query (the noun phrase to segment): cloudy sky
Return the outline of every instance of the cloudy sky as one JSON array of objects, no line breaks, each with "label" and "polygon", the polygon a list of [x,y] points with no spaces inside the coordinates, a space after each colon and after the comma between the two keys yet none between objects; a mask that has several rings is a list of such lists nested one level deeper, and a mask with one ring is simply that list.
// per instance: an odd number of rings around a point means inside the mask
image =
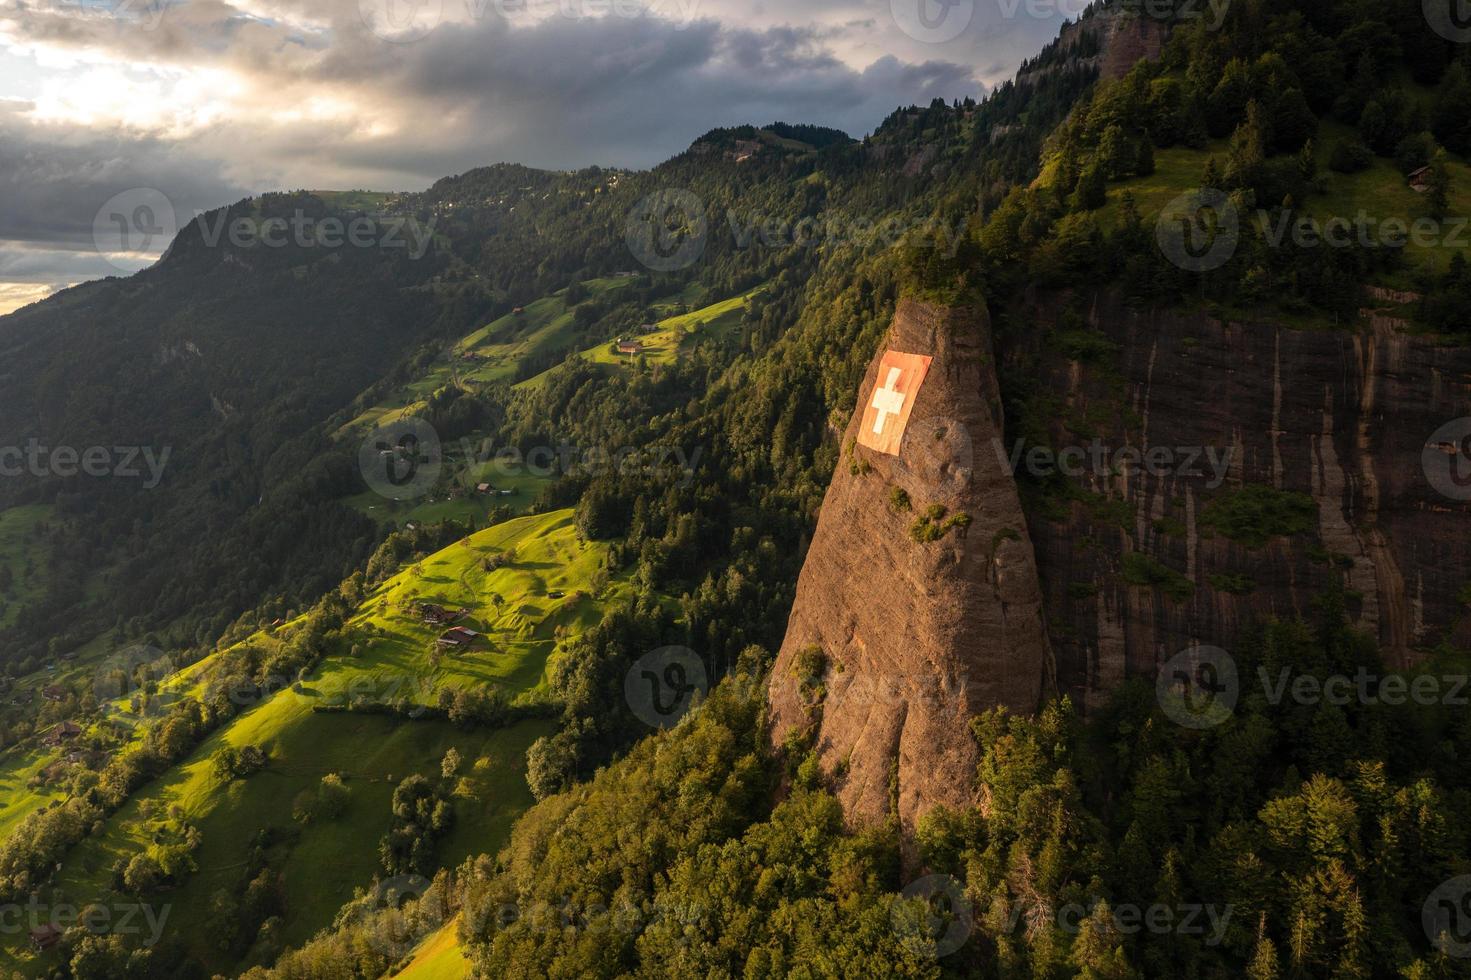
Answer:
[{"label": "cloudy sky", "polygon": [[[502,160],[555,169],[599,164],[642,168],[660,162],[713,126],[780,121],[823,123],[861,136],[899,104],[984,94],[1077,15],[1080,0],[75,0],[0,0],[0,314],[43,297],[58,286],[141,269],[163,246],[176,221],[249,194],[277,188],[421,189],[439,177]],[[123,240],[109,225],[121,211],[131,225],[160,231]]]}]

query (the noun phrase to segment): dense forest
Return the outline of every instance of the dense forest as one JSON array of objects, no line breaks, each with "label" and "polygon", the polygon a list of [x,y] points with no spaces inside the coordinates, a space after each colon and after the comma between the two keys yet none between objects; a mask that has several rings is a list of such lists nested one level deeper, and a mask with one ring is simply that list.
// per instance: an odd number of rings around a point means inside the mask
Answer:
[{"label": "dense forest", "polygon": [[[4,503],[51,502],[55,586],[8,630],[6,671],[19,675],[99,632],[154,644],[187,664],[291,611],[307,623],[274,658],[247,646],[211,663],[218,690],[262,691],[356,641],[343,617],[369,584],[468,532],[454,524],[390,534],[339,501],[359,489],[352,446],[332,435],[372,393],[411,376],[453,339],[529,301],[629,267],[623,220],[635,202],[666,186],[693,190],[721,231],[730,213],[841,224],[880,213],[914,228],[962,228],[953,249],[912,234],[899,243],[830,240],[817,247],[751,247],[715,232],[692,268],[636,276],[631,292],[586,315],[576,342],[605,342],[692,282],[723,298],[760,286],[734,343],[701,346],[690,359],[611,377],[577,358],[525,364],[516,381],[548,370],[541,385],[437,392],[423,414],[446,441],[469,435],[525,450],[544,445],[699,447],[696,469],[557,473],[534,509],[574,507],[581,536],[609,544],[608,574],[629,573],[637,595],[559,653],[551,676],[556,727],[529,751],[528,780],[537,799],[504,851],[440,870],[433,847],[455,818],[434,773],[403,778],[381,846],[384,878],[417,874],[433,884],[400,909],[368,886],[331,929],[252,976],[379,978],[421,937],[452,919],[481,976],[1453,977],[1471,975],[1471,962],[1434,949],[1421,921],[1424,897],[1469,866],[1471,719],[1463,709],[1293,703],[1251,695],[1222,726],[1196,731],[1171,723],[1149,685],[1129,685],[1088,719],[1062,698],[1031,719],[994,712],[975,719],[980,808],[932,813],[911,841],[890,825],[853,833],[800,738],[770,752],[762,698],[817,510],[840,453],[833,436],[902,294],[984,302],[1009,331],[1007,311],[1029,291],[1113,283],[1142,305],[1200,304],[1343,321],[1360,284],[1401,267],[1396,250],[1274,248],[1254,229],[1221,267],[1195,272],[1168,260],[1130,197],[1104,222],[1110,182],[1153,172],[1156,151],[1228,144],[1191,183],[1220,190],[1244,212],[1287,213],[1319,194],[1312,148],[1325,124],[1353,133],[1331,152],[1335,171],[1389,158],[1404,174],[1429,168],[1431,208],[1443,198],[1446,160],[1471,151],[1471,54],[1428,31],[1416,3],[1234,4],[1221,31],[1182,18],[1159,59],[1098,83],[1093,33],[1053,46],[985,101],[901,108],[865,141],[798,124],[714,131],[655,171],[552,174],[508,165],[468,172],[391,205],[438,228],[424,263],[377,255],[243,255],[226,262],[189,228],[159,266],[131,280],[83,286],[0,323],[10,375],[35,415],[0,412],[0,433],[175,447],[176,468],[156,491],[42,481]],[[173,705],[142,743],[6,843],[0,890],[20,896],[103,817],[241,710],[238,698]],[[1291,669],[1315,678],[1384,670],[1373,643],[1346,626],[1342,594],[1324,593],[1311,620],[1255,623],[1235,647],[1241,671]],[[719,684],[677,728],[651,737],[625,705],[622,680],[638,654],[667,643],[698,650]],[[89,937],[72,954],[73,976],[193,975],[174,945],[132,951],[117,938]],[[1422,283],[1419,327],[1465,331],[1471,274],[1460,258]],[[252,933],[282,910],[262,872],[233,900]],[[49,385],[70,360],[48,332],[94,347],[109,371]],[[169,867],[118,867],[119,886],[136,892],[168,884]],[[330,819],[340,787],[298,802],[307,819]],[[241,210],[326,206],[300,194],[236,204]],[[1426,673],[1465,673],[1467,653],[1444,648]],[[766,132],[778,137],[746,164],[728,156]],[[225,355],[192,369],[185,342]],[[255,762],[236,754],[216,763],[243,778]],[[187,865],[189,827],[159,823],[176,838]],[[1011,415],[1029,392],[1008,388]]]}]

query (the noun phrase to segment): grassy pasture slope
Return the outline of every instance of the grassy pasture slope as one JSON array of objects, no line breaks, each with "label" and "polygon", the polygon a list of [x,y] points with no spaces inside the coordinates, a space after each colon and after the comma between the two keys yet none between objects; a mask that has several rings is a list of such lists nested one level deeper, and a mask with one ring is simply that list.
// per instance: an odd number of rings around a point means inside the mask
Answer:
[{"label": "grassy pasture slope", "polygon": [[414,952],[414,957],[404,969],[392,976],[397,980],[462,980],[468,975],[470,966],[459,943],[457,934],[458,920],[452,920],[428,936]]},{"label": "grassy pasture slope", "polygon": [[[280,937],[295,946],[329,923],[339,906],[379,870],[377,842],[389,825],[389,800],[398,781],[415,772],[437,777],[439,761],[451,746],[460,753],[467,795],[456,798],[456,826],[438,845],[440,862],[451,866],[472,854],[497,851],[515,818],[532,802],[524,777],[526,748],[555,724],[532,719],[503,730],[463,730],[442,721],[313,711],[314,706],[344,702],[356,693],[383,700],[399,696],[432,705],[440,688],[482,689],[494,683],[514,697],[541,693],[559,626],[572,635],[600,621],[604,605],[630,592],[627,583],[616,578],[592,596],[605,548],[578,541],[570,510],[518,519],[484,530],[402,571],[373,591],[351,620],[360,653],[331,656],[296,689],[283,690],[216,732],[169,773],[145,787],[95,835],[86,839],[67,857],[58,881],[65,896],[78,904],[109,900],[112,865],[149,844],[146,811],[178,806],[204,839],[194,857],[200,870],[152,900],[171,908],[166,932],[185,940],[212,969],[229,968],[211,942],[210,901],[217,890],[236,887],[257,832],[268,827],[285,832],[266,849],[273,866],[282,867],[290,916]],[[488,643],[466,655],[447,654],[434,666],[430,648],[440,629],[423,625],[407,607],[416,598],[471,609],[463,623],[487,634]],[[291,800],[330,772],[342,773],[352,793],[346,813],[336,822],[301,825],[291,818]],[[266,770],[238,782],[221,782],[209,758],[221,746],[263,745],[272,759]],[[24,936],[0,936],[0,968],[32,972],[44,963],[24,949]],[[178,692],[198,692],[202,664],[174,676],[166,686]],[[503,567],[487,572],[482,560],[515,549],[516,558]],[[278,640],[260,633],[249,642],[267,646]],[[7,793],[20,773],[10,772],[0,784]]]},{"label": "grassy pasture slope", "polygon": [[[655,330],[636,337],[644,346],[642,357],[647,364],[672,364],[688,343],[704,339],[723,339],[739,329],[748,301],[761,292],[764,287],[757,287],[747,293],[683,314],[670,316],[658,322]],[[613,340],[583,350],[579,356],[591,363],[605,366],[613,370],[626,370],[637,357],[615,353]],[[537,387],[544,383],[544,373],[515,385],[519,389]]]},{"label": "grassy pasture slope", "polygon": [[[423,375],[400,388],[384,401],[367,408],[340,430],[339,435],[393,422],[416,413],[435,392],[451,384],[481,384],[510,379],[521,359],[568,346],[575,331],[575,305],[569,306],[564,291],[528,304],[521,314],[508,314],[461,339]],[[594,301],[610,291],[626,287],[632,280],[624,277],[587,280],[588,301]],[[464,358],[468,352],[476,355],[473,360]]]},{"label": "grassy pasture slope", "polygon": [[[1325,194],[1313,194],[1300,204],[1306,214],[1321,224],[1336,216],[1352,222],[1360,212],[1380,222],[1395,217],[1411,222],[1429,215],[1425,196],[1413,191],[1390,159],[1376,157],[1368,170],[1348,176],[1330,170],[1327,163],[1336,144],[1352,137],[1352,130],[1338,123],[1323,123],[1314,142],[1315,157]],[[1178,196],[1201,187],[1207,160],[1214,155],[1218,168],[1224,169],[1229,152],[1226,140],[1217,140],[1201,151],[1178,147],[1156,151],[1156,172],[1149,177],[1131,178],[1108,186],[1108,204],[1098,212],[1100,227],[1110,230],[1117,223],[1123,191],[1131,192],[1147,225],[1152,225],[1162,211]],[[1459,160],[1451,159],[1452,186],[1449,212],[1454,215],[1471,214],[1471,168]],[[1449,266],[1455,248],[1440,246],[1425,247],[1411,240],[1405,250],[1408,265],[1421,264],[1442,272]],[[1471,236],[1463,231],[1459,239],[1466,242]],[[1249,218],[1257,224],[1255,212]]]},{"label": "grassy pasture slope", "polygon": [[8,836],[25,817],[56,800],[61,800],[64,796],[52,788],[44,787],[36,791],[29,788],[29,780],[56,759],[59,753],[55,750],[33,745],[9,750],[0,760],[0,841]]},{"label": "grassy pasture slope", "polygon": [[24,604],[44,596],[47,587],[49,571],[49,557],[37,533],[37,526],[52,516],[53,508],[48,505],[26,505],[0,511],[0,567],[8,571],[11,578],[9,587],[0,591],[0,629],[10,627]]},{"label": "grassy pasture slope", "polygon": [[[381,523],[399,527],[409,522],[433,524],[449,520],[486,526],[492,510],[504,504],[517,513],[524,513],[530,509],[542,487],[551,481],[550,474],[531,470],[513,460],[494,458],[493,448],[485,451],[472,439],[467,446],[471,454],[478,454],[479,458],[471,458],[460,444],[452,443],[443,447],[446,465],[451,468],[453,482],[465,491],[459,499],[430,496],[407,500],[389,499],[372,490],[346,498],[342,502]],[[511,496],[476,494],[473,489],[479,482],[487,482],[496,490],[512,490]]]}]

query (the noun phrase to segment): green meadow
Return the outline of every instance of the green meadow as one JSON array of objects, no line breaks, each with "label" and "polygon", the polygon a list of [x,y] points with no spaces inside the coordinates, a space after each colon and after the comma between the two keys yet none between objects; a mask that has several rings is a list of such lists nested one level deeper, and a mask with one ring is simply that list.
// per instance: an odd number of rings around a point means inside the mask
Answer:
[{"label": "green meadow", "polygon": [[[112,867],[157,842],[164,813],[174,812],[200,832],[202,842],[192,856],[198,870],[148,901],[170,910],[165,932],[186,942],[201,961],[219,970],[228,967],[212,905],[217,893],[238,891],[255,847],[280,874],[290,916],[276,938],[297,946],[329,923],[342,904],[381,871],[377,843],[390,826],[390,798],[399,781],[416,772],[439,780],[439,762],[452,747],[462,759],[454,785],[455,826],[437,845],[437,860],[445,866],[500,849],[515,818],[533,802],[525,778],[525,752],[535,739],[554,730],[555,722],[531,719],[503,728],[462,728],[436,718],[322,710],[360,699],[434,705],[440,691],[501,689],[514,700],[544,700],[548,667],[559,641],[597,624],[606,605],[632,593],[625,579],[603,575],[606,548],[579,540],[570,510],[515,519],[479,532],[400,571],[365,598],[345,628],[344,651],[326,658],[312,674],[244,711],[158,780],[145,786],[97,832],[70,851],[57,878],[60,894],[77,905],[111,899]],[[302,823],[292,815],[294,798],[315,789],[329,772],[340,775],[350,791],[348,806],[337,820]],[[433,641],[445,627],[425,625],[414,605],[422,601],[467,611],[458,624],[484,634],[472,650],[442,652]],[[270,758],[265,770],[232,782],[216,773],[210,756],[223,746],[260,746]],[[32,810],[46,801],[24,790],[26,776],[55,755],[41,752],[0,769],[0,801],[14,807],[24,797]],[[5,937],[0,969],[35,970],[45,965],[16,937]],[[207,662],[180,672],[163,685],[172,694],[200,693]],[[267,648],[288,638],[299,623],[288,623],[245,641]],[[24,814],[0,806],[0,820],[12,825]]]},{"label": "green meadow", "polygon": [[577,333],[576,307],[595,301],[611,291],[626,287],[632,280],[625,278],[605,278],[586,281],[587,299],[579,304],[568,303],[565,290],[528,304],[520,313],[507,314],[461,339],[419,377],[395,390],[388,398],[366,407],[339,431],[339,435],[370,427],[388,424],[421,411],[434,393],[450,385],[470,386],[512,379],[521,360],[569,347]]},{"label": "green meadow", "polygon": [[458,920],[446,923],[419,944],[407,966],[392,976],[397,980],[462,980],[468,975],[470,967],[457,936]]},{"label": "green meadow", "polygon": [[[1392,161],[1377,156],[1366,170],[1352,175],[1333,172],[1327,164],[1334,148],[1342,140],[1352,138],[1354,132],[1341,124],[1323,123],[1313,144],[1321,193],[1314,193],[1305,201],[1297,202],[1302,213],[1321,226],[1334,217],[1352,221],[1361,213],[1379,222],[1395,218],[1411,223],[1430,214],[1424,195],[1414,191]],[[1124,192],[1132,193],[1142,216],[1149,224],[1183,195],[1201,187],[1208,159],[1214,156],[1218,169],[1224,169],[1229,151],[1227,141],[1217,140],[1201,151],[1180,147],[1156,151],[1156,172],[1148,177],[1136,177],[1108,185],[1108,203],[1098,213],[1099,226],[1108,230],[1116,226]],[[1466,251],[1471,232],[1461,229],[1458,245],[1418,243],[1410,239],[1405,250],[1407,265],[1444,272],[1456,251]],[[1471,215],[1471,167],[1453,158],[1448,165],[1452,175],[1449,214]],[[1184,208],[1174,207],[1171,213],[1182,213]],[[1254,213],[1249,220],[1261,226]],[[1264,208],[1270,202],[1258,202]]]},{"label": "green meadow", "polygon": [[[655,329],[627,339],[636,339],[642,347],[640,354],[622,354],[617,351],[617,343],[613,340],[585,349],[578,355],[586,361],[619,371],[628,370],[641,361],[648,365],[670,364],[700,340],[722,340],[738,332],[750,299],[761,293],[764,287],[757,287],[747,293],[689,312],[666,317],[654,325]],[[546,372],[515,385],[519,389],[538,387],[545,382]]]},{"label": "green meadow", "polygon": [[48,554],[38,532],[38,527],[53,515],[53,508],[49,505],[26,505],[0,511],[0,629],[10,627],[25,604],[43,597],[48,586],[50,566]]},{"label": "green meadow", "polygon": [[[344,503],[381,523],[399,527],[412,523],[428,525],[450,520],[477,526],[487,526],[493,511],[505,505],[514,514],[524,514],[531,509],[540,491],[552,479],[549,470],[529,468],[517,460],[495,458],[493,449],[485,450],[471,442],[467,447],[452,444],[444,447],[445,464],[450,467],[457,497],[439,493],[416,498],[392,499],[370,490],[342,499]],[[475,489],[480,483],[487,483],[494,489],[483,495]],[[505,490],[511,491],[509,495],[499,493]]]}]

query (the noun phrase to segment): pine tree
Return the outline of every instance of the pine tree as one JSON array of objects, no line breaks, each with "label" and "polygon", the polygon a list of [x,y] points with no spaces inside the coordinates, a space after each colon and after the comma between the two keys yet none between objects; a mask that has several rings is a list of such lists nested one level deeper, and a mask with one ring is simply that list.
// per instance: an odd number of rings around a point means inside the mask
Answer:
[{"label": "pine tree", "polygon": [[1072,209],[1076,211],[1096,210],[1104,205],[1107,199],[1107,178],[1102,166],[1095,164],[1088,167],[1081,176],[1070,202]]},{"label": "pine tree", "polygon": [[1304,181],[1312,181],[1317,174],[1317,165],[1315,153],[1315,143],[1314,139],[1308,139],[1298,154],[1297,161],[1299,174]]},{"label": "pine tree", "polygon": [[1437,151],[1431,162],[1426,197],[1430,215],[1438,220],[1446,216],[1450,208],[1449,198],[1451,186],[1448,154],[1442,149]]},{"label": "pine tree", "polygon": [[1220,189],[1222,184],[1222,178],[1215,157],[1212,156],[1208,158],[1202,179],[1202,187],[1208,189]]},{"label": "pine tree", "polygon": [[1247,969],[1247,977],[1251,980],[1279,980],[1280,968],[1276,948],[1271,939],[1262,934],[1260,934]]},{"label": "pine tree", "polygon": [[1137,152],[1137,159],[1134,169],[1136,174],[1140,176],[1149,176],[1154,174],[1156,170],[1155,152],[1153,142],[1149,135],[1145,134],[1140,140]]},{"label": "pine tree", "polygon": [[1460,61],[1452,63],[1441,82],[1431,112],[1431,128],[1436,137],[1448,148],[1463,155],[1471,152],[1471,90],[1471,75]]}]

